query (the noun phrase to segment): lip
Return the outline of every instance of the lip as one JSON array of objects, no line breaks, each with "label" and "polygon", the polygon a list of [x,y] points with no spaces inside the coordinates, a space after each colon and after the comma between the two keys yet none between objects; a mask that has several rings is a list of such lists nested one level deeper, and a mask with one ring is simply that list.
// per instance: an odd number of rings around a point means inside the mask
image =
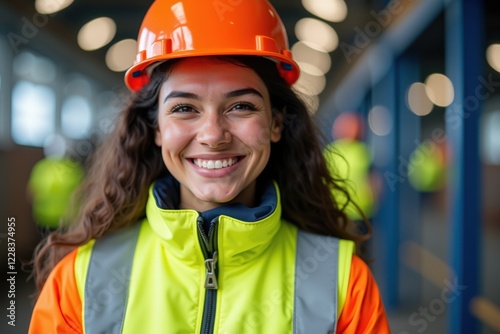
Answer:
[{"label": "lip", "polygon": [[189,160],[197,159],[208,160],[222,160],[232,158],[238,158],[242,159],[244,156],[240,154],[232,153],[226,153],[222,154],[199,154],[187,156],[185,158]]}]

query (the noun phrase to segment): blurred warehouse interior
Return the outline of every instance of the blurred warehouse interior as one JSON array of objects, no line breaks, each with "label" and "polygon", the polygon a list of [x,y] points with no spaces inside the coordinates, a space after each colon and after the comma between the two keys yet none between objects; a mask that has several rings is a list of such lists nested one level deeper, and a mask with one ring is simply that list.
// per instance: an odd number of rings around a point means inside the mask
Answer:
[{"label": "blurred warehouse interior", "polygon": [[[380,286],[394,333],[500,333],[500,268],[497,256],[500,252],[500,21],[500,5],[493,0],[270,0],[282,17],[290,38],[290,47],[302,71],[296,88],[308,102],[328,145],[332,145],[346,156],[345,176],[352,179],[353,193],[372,220],[376,234],[368,246],[374,274]],[[137,33],[144,15],[152,1],[122,0],[4,0],[0,4],[0,219],[15,217],[18,266],[18,322],[15,331],[2,322],[1,333],[26,333],[32,304],[27,295],[33,292],[33,286],[21,269],[21,262],[29,259],[44,230],[55,226],[53,216],[69,205],[62,196],[55,200],[61,207],[41,218],[36,207],[48,208],[47,182],[66,195],[77,186],[83,172],[81,167],[87,157],[113,127],[113,119],[128,99],[122,76],[135,57]],[[215,0],[214,4],[222,14],[243,0]],[[2,263],[7,267],[6,251],[2,251]],[[182,0],[175,10],[182,16]],[[3,246],[6,227],[1,232]],[[40,167],[40,161],[53,160]],[[331,158],[334,165],[343,163]]]}]

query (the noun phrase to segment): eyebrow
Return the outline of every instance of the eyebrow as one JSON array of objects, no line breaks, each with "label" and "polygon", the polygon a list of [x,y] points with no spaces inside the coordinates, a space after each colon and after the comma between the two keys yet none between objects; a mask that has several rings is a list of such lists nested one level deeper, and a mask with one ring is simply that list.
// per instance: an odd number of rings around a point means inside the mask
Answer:
[{"label": "eyebrow", "polygon": [[231,98],[246,95],[254,95],[258,96],[263,99],[264,99],[263,95],[260,92],[255,89],[251,88],[242,88],[244,89],[240,89],[229,92],[223,95],[227,98]]},{"label": "eyebrow", "polygon": [[171,98],[183,98],[194,99],[198,100],[201,98],[196,94],[187,92],[179,91],[172,91],[165,97],[164,102]]},{"label": "eyebrow", "polygon": [[[263,95],[258,91],[256,89],[250,88],[244,88],[242,89],[235,90],[224,94],[225,99],[226,98],[232,98],[241,96],[246,95],[255,95],[263,99],[264,99]],[[188,92],[180,91],[172,91],[165,97],[164,102],[171,98],[184,98],[191,99],[200,100],[200,96],[196,94]]]}]

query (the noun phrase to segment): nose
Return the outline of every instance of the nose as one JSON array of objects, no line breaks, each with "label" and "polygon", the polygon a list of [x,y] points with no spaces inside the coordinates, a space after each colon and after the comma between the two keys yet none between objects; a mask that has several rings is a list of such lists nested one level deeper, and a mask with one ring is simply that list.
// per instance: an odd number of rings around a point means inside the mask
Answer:
[{"label": "nose", "polygon": [[201,123],[197,135],[197,141],[201,144],[209,147],[210,148],[218,148],[231,141],[231,134],[228,125],[227,120],[224,119],[224,116],[217,113],[208,113],[201,119]]}]

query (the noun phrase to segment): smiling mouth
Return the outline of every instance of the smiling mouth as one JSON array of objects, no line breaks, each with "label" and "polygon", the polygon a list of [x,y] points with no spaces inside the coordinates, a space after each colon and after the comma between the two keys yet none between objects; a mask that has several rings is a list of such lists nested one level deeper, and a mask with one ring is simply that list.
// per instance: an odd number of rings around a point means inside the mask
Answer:
[{"label": "smiling mouth", "polygon": [[220,169],[232,166],[242,159],[239,157],[235,157],[237,158],[233,158],[214,160],[196,159],[192,159],[192,161],[196,166],[207,169]]}]

